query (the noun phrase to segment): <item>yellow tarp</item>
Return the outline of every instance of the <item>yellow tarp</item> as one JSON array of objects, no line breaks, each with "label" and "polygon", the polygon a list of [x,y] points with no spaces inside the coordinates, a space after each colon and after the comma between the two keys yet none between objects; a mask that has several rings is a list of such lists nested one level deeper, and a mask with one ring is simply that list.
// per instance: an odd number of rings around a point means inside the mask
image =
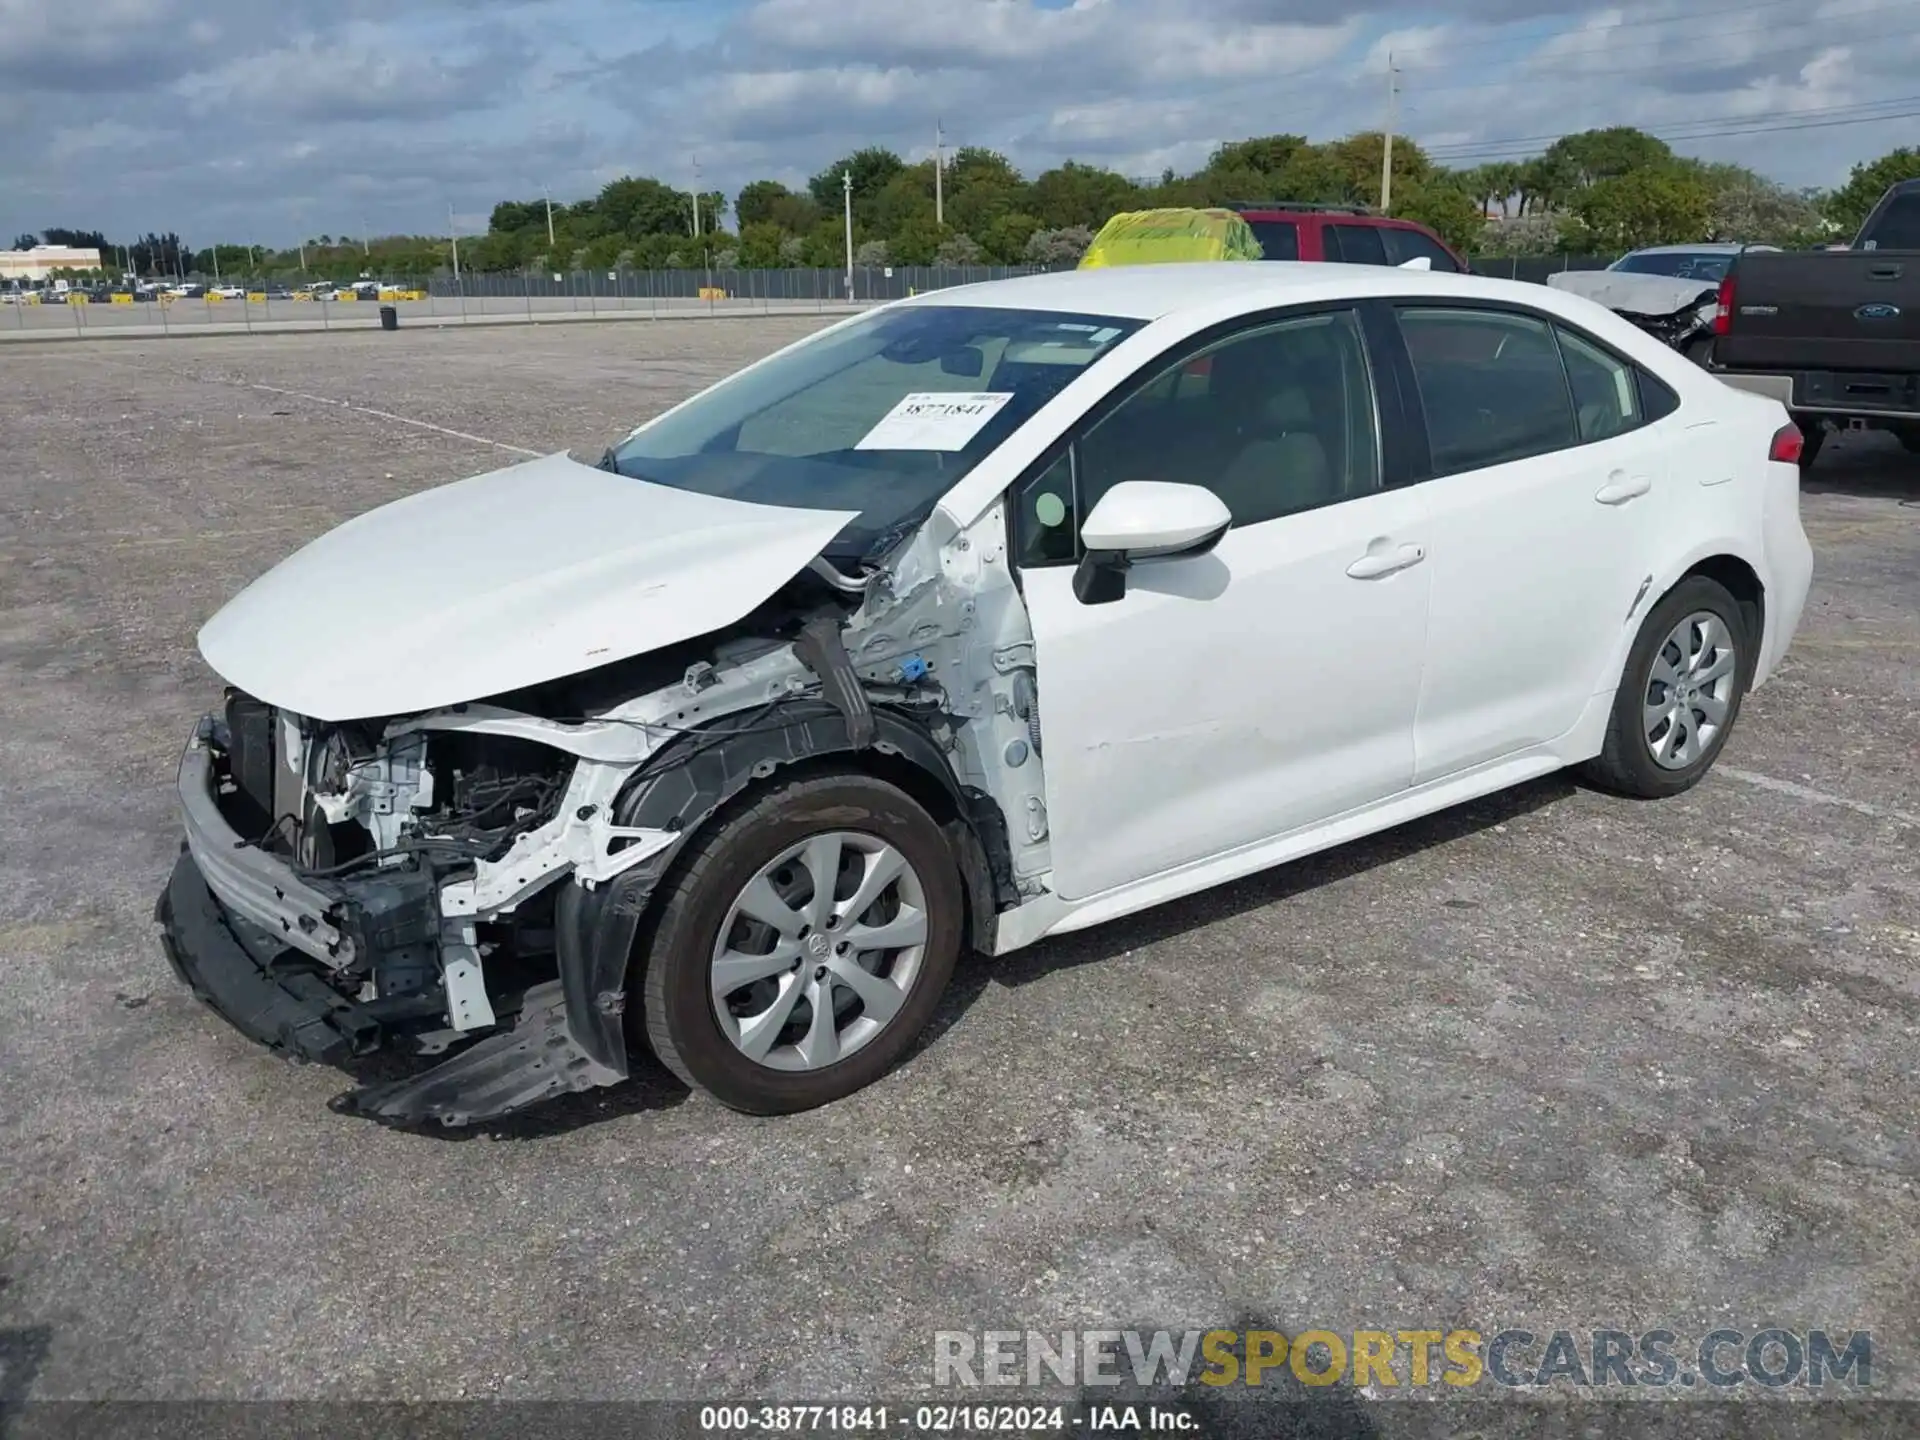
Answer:
[{"label": "yellow tarp", "polygon": [[1181,262],[1263,260],[1263,250],[1247,223],[1236,213],[1222,209],[1172,208],[1122,213],[1111,218],[1097,234],[1080,263],[1082,269],[1116,266]]}]

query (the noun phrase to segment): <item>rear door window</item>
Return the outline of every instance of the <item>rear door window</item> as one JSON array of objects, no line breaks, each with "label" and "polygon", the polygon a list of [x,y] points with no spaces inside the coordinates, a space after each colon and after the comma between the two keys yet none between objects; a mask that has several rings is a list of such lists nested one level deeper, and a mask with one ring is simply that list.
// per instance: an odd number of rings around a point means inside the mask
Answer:
[{"label": "rear door window", "polygon": [[1299,260],[1299,228],[1293,221],[1261,220],[1249,220],[1248,225],[1263,250],[1263,258],[1267,260]]},{"label": "rear door window", "polygon": [[1896,196],[1886,204],[1867,227],[1862,249],[1911,250],[1920,249],[1920,192]]},{"label": "rear door window", "polygon": [[1502,464],[1579,444],[1578,421],[1567,376],[1552,329],[1540,319],[1511,312],[1411,306],[1399,310],[1399,320],[1412,363],[1428,430],[1434,474],[1440,476]]},{"label": "rear door window", "polygon": [[1429,260],[1431,270],[1458,273],[1459,266],[1445,248],[1432,238],[1418,230],[1387,227],[1383,232],[1389,263],[1398,266],[1420,258]]},{"label": "rear door window", "polygon": [[1328,261],[1385,266],[1388,262],[1381,227],[1337,223],[1328,223],[1323,230]]}]

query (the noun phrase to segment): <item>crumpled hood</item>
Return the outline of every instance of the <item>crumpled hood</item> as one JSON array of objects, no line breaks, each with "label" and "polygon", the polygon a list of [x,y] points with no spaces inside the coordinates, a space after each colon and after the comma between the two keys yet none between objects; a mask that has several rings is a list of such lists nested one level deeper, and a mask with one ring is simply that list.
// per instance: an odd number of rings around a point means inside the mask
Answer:
[{"label": "crumpled hood", "polygon": [[812,561],[856,514],[763,505],[694,493],[620,476],[557,454],[419,493],[361,515],[308,544],[242,591],[201,629],[198,648],[225,681],[270,704],[328,722],[432,710],[567,676],[705,634],[741,619]]},{"label": "crumpled hood", "polygon": [[1558,271],[1547,278],[1548,287],[1575,294],[1621,312],[1654,316],[1668,316],[1690,307],[1714,305],[1717,295],[1717,282],[1621,271]]}]

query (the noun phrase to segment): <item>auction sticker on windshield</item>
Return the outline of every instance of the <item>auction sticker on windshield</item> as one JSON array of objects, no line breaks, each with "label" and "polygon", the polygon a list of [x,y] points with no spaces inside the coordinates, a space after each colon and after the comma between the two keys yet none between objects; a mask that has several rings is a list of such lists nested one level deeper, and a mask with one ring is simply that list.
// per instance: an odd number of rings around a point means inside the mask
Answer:
[{"label": "auction sticker on windshield", "polygon": [[854,446],[858,450],[961,451],[1014,396],[1009,392],[952,393],[918,392],[908,394]]}]

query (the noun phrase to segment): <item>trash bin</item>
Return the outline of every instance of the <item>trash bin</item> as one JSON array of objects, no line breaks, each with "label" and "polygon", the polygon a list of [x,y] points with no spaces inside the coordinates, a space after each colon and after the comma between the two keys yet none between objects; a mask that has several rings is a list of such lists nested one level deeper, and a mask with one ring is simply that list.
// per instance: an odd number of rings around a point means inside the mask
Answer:
[{"label": "trash bin", "polygon": [[396,306],[389,304],[381,306],[379,312],[381,328],[387,331],[397,330],[398,318]]}]

